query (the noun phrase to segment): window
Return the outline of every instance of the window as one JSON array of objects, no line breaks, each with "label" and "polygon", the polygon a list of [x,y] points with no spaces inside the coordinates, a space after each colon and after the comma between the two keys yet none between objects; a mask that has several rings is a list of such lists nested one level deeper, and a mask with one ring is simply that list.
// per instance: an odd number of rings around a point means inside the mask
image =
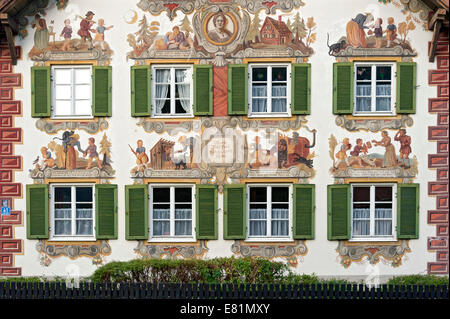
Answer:
[{"label": "window", "polygon": [[194,235],[194,226],[195,222],[194,217],[194,189],[193,185],[180,185],[176,186],[160,185],[151,185],[150,190],[150,238],[157,241],[167,239],[171,241],[178,240],[188,241],[195,240]]},{"label": "window", "polygon": [[378,63],[374,64],[360,63],[355,63],[355,105],[354,114],[357,115],[390,115],[395,113],[394,107],[395,95],[394,97],[395,87],[394,75],[395,73],[395,63]]},{"label": "window", "polygon": [[248,219],[247,228],[248,230],[247,239],[266,239],[269,237],[273,239],[288,240],[292,239],[291,230],[291,217],[290,219],[291,203],[290,198],[292,198],[291,185],[273,185],[269,186],[259,185],[248,185],[248,192],[249,196],[248,203]]},{"label": "window", "polygon": [[157,117],[178,116],[182,117],[193,116],[192,106],[193,102],[192,98],[193,94],[192,80],[193,76],[191,66],[154,66],[152,69],[152,108],[153,116]]},{"label": "window", "polygon": [[94,198],[93,185],[83,185],[51,185],[51,239],[64,240],[90,240],[95,239],[94,230]]},{"label": "window", "polygon": [[52,90],[52,103],[51,118],[92,118],[92,70],[91,66],[84,65],[70,66],[60,65],[62,66],[52,66],[51,72],[52,72],[51,82]]},{"label": "window", "polygon": [[249,82],[249,116],[268,116],[266,115],[290,116],[290,110],[288,110],[288,106],[290,103],[290,82],[289,78],[290,72],[290,64],[279,64],[267,65],[253,64],[249,66],[250,79]]},{"label": "window", "polygon": [[396,205],[395,201],[396,193],[396,184],[376,184],[374,185],[362,184],[360,185],[352,185],[352,189],[351,238],[359,240],[363,239],[386,240],[395,240],[394,232],[395,228]]}]

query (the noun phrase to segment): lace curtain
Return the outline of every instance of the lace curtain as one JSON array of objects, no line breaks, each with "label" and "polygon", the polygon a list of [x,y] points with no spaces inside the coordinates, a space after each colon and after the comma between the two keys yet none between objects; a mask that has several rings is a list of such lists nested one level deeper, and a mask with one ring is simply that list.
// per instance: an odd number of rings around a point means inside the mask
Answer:
[{"label": "lace curtain", "polygon": [[184,70],[178,69],[180,70],[175,70],[176,83],[177,81],[176,87],[178,95],[179,96],[181,105],[183,109],[186,113],[189,113],[190,103],[190,89],[189,84],[178,84],[184,82],[186,77],[187,70],[182,69]]},{"label": "lace curtain", "polygon": [[163,108],[167,98],[170,86],[170,84],[166,84],[170,82],[170,69],[157,69],[155,73],[156,73],[156,77],[155,82],[156,80],[155,91],[155,103],[156,113],[158,114],[162,113],[162,108]]},{"label": "lace curtain", "polygon": [[[153,209],[153,236],[170,236],[170,209]],[[192,209],[175,209],[175,236],[188,236],[192,235]]]},{"label": "lace curtain", "polygon": [[[250,229],[249,236],[267,236],[267,219],[266,215],[267,211],[266,209],[250,209],[250,214],[249,219]],[[271,226],[272,232],[271,236],[277,237],[278,236],[288,236],[289,232],[289,224],[288,209],[272,209],[272,217]]]},{"label": "lace curtain", "polygon": [[[55,209],[55,235],[72,235],[72,224],[71,215],[72,211],[69,207],[69,209]],[[92,209],[76,209],[76,231],[75,235],[93,235],[93,230]]]},{"label": "lace curtain", "polygon": [[[370,209],[366,208],[361,209],[353,209],[353,236],[370,236]],[[375,236],[388,236],[392,235],[392,209],[380,209],[376,208],[375,211]]]}]

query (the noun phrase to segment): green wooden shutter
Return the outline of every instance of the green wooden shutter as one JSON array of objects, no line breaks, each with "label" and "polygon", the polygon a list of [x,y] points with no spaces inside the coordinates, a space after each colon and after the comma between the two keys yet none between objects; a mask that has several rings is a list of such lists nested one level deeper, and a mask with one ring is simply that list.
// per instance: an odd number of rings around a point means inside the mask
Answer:
[{"label": "green wooden shutter", "polygon": [[291,69],[292,67],[291,86],[291,110],[292,114],[310,114],[310,103],[311,81],[311,65],[305,63],[303,64],[292,64]]},{"label": "green wooden shutter", "polygon": [[352,114],[354,101],[353,86],[354,78],[353,63],[333,63],[333,114]]},{"label": "green wooden shutter", "polygon": [[217,213],[217,185],[197,185],[196,190],[196,227],[197,239],[217,239],[218,222]]},{"label": "green wooden shutter", "polygon": [[118,232],[117,231],[117,185],[109,184],[95,184],[95,190],[96,232],[96,239],[117,239]]},{"label": "green wooden shutter", "polygon": [[246,235],[246,186],[242,184],[238,185],[224,185],[224,214],[223,218],[224,224],[224,239],[245,239]]},{"label": "green wooden shutter", "polygon": [[151,71],[150,66],[131,66],[131,114],[136,117],[141,116],[150,116],[151,112]]},{"label": "green wooden shutter", "polygon": [[333,185],[328,185],[327,189],[328,223],[328,240],[350,239],[350,210],[351,206],[350,191],[350,184],[335,184]]},{"label": "green wooden shutter", "polygon": [[419,184],[398,184],[397,195],[397,239],[417,239],[419,236]]},{"label": "green wooden shutter", "polygon": [[305,184],[294,184],[294,195],[293,205],[294,209],[293,220],[293,233],[294,239],[314,239],[314,230],[315,192],[315,185]]},{"label": "green wooden shutter", "polygon": [[228,91],[227,101],[228,105],[228,115],[248,115],[248,64],[229,64],[228,67],[228,73],[227,77]]},{"label": "green wooden shutter", "polygon": [[31,103],[32,109],[31,111],[32,117],[51,117],[51,67],[31,67]]},{"label": "green wooden shutter", "polygon": [[92,69],[92,107],[94,116],[111,116],[112,94],[112,66],[93,66]]},{"label": "green wooden shutter", "polygon": [[126,204],[126,208],[125,212],[126,216],[126,239],[129,240],[144,239],[148,239],[148,185],[126,185],[125,188]]},{"label": "green wooden shutter", "polygon": [[213,69],[212,65],[208,64],[209,65],[194,65],[194,115],[213,115]]},{"label": "green wooden shutter", "polygon": [[29,239],[47,239],[49,236],[49,219],[48,221],[49,213],[49,193],[47,184],[35,184],[31,185],[26,185],[26,203],[27,237]]},{"label": "green wooden shutter", "polygon": [[408,113],[416,113],[416,62],[398,62],[396,76],[397,74],[397,91],[396,110],[397,114]]}]

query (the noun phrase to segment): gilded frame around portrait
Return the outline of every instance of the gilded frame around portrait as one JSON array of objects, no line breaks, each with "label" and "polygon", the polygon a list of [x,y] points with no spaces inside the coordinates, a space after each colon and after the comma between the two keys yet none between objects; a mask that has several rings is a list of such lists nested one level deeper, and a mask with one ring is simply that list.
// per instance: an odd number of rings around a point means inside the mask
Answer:
[{"label": "gilded frame around portrait", "polygon": [[[219,46],[224,46],[229,44],[234,41],[238,33],[238,24],[235,16],[228,12],[222,12],[212,12],[207,15],[203,22],[203,27],[202,25],[203,33],[207,41],[214,45]],[[218,14],[222,14],[227,17],[232,21],[233,25],[233,31],[230,37],[227,41],[221,42],[219,42],[212,40],[208,33],[208,32],[212,30],[208,30],[208,26],[210,22],[211,19]]]}]

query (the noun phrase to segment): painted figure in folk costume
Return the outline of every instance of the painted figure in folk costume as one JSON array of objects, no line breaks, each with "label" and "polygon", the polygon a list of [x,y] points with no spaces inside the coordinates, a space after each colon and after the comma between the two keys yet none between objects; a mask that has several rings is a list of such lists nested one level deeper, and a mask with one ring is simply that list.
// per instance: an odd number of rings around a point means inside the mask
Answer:
[{"label": "painted figure in folk costume", "polygon": [[81,38],[81,44],[85,44],[87,39],[89,41],[88,45],[88,49],[92,49],[93,48],[93,44],[91,34],[90,35],[91,32],[95,33],[96,32],[92,27],[94,23],[95,25],[95,21],[92,20],[94,15],[95,15],[92,11],[88,11],[85,16],[86,17],[82,19],[80,23],[80,28],[78,32],[78,34]]},{"label": "painted figure in folk costume", "polygon": [[41,18],[40,14],[36,14],[35,17],[35,21],[32,25],[32,28],[36,28],[35,34],[34,37],[34,47],[39,50],[42,50],[48,47],[49,41],[49,33],[45,19]]},{"label": "painted figure in folk costume", "polygon": [[97,28],[95,30],[96,34],[95,35],[93,44],[94,46],[98,44],[100,45],[102,50],[105,51],[106,51],[104,38],[104,34],[106,30],[111,30],[109,29],[113,28],[113,25],[106,27],[104,24],[104,19],[99,19]]},{"label": "painted figure in folk costume", "polygon": [[347,39],[347,43],[352,46],[357,48],[359,47],[363,48],[367,48],[367,41],[366,36],[365,29],[369,29],[369,25],[373,22],[374,18],[369,12],[365,14],[359,14],[353,19],[347,23],[346,29]]},{"label": "painted figure in folk costume", "polygon": [[406,134],[406,130],[404,129],[400,129],[396,134],[394,138],[395,141],[399,141],[400,143],[400,151],[399,149],[401,165],[408,166],[409,166],[409,155],[411,152],[411,137],[407,135]]},{"label": "painted figure in folk costume", "polygon": [[372,140],[374,144],[374,146],[381,146],[385,147],[385,152],[383,162],[383,167],[391,168],[397,166],[397,163],[398,164],[394,146],[391,142],[391,138],[389,136],[387,131],[382,131],[382,138],[380,141]]},{"label": "painted figure in folk costume", "polygon": [[89,141],[89,145],[83,154],[83,158],[84,157],[89,154],[89,158],[88,165],[86,169],[90,169],[92,162],[93,159],[96,159],[97,163],[99,169],[102,169],[102,165],[97,152],[97,148],[95,144],[95,139],[92,137],[90,137],[88,141]]},{"label": "painted figure in folk costume", "polygon": [[70,43],[72,35],[73,30],[70,24],[70,19],[67,19],[63,21],[65,25],[60,35],[62,37],[64,37],[64,43],[62,47],[62,51],[68,51],[70,48]]}]

